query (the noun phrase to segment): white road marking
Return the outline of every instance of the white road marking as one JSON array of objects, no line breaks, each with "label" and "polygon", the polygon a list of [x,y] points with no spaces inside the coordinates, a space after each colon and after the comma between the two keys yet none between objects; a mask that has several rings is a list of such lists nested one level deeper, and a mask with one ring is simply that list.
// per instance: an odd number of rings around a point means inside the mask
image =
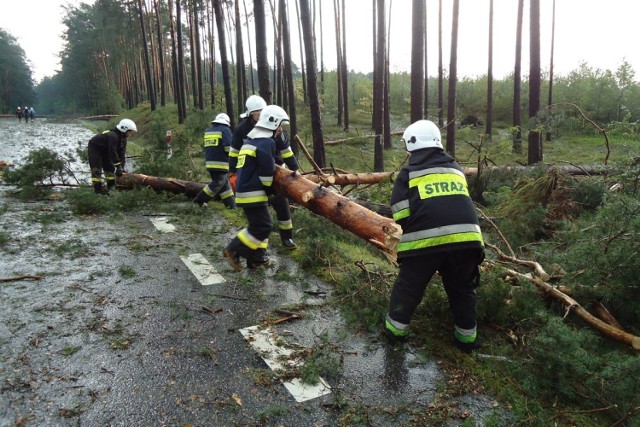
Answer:
[{"label": "white road marking", "polygon": [[[276,345],[276,336],[273,328],[264,328],[257,325],[241,329],[240,332],[253,348],[257,351],[268,366],[275,372],[282,371],[286,371],[287,367],[299,367],[304,362],[299,359],[289,359],[294,351],[281,345]],[[331,388],[321,377],[317,385],[304,384],[298,377],[292,380],[284,382],[284,385],[293,396],[297,402],[302,402],[322,396],[331,393]]]},{"label": "white road marking", "polygon": [[218,284],[226,282],[225,278],[217,272],[213,266],[206,260],[202,254],[198,253],[194,254],[191,254],[187,256],[180,256],[180,257],[184,263],[203,286]]},{"label": "white road marking", "polygon": [[153,218],[150,218],[150,220],[154,225],[158,231],[165,233],[170,233],[175,231],[176,230],[175,226],[169,223],[168,222],[168,218],[166,217],[157,217]]}]

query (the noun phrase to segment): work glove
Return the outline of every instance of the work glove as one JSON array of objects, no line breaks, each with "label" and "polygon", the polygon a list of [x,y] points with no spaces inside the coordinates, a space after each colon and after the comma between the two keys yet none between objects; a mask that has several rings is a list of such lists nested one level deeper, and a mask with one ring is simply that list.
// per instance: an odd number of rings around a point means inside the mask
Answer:
[{"label": "work glove", "polygon": [[235,194],[236,191],[236,184],[237,178],[236,173],[230,173],[229,176],[229,182],[232,189]]},{"label": "work glove", "polygon": [[121,177],[123,174],[123,170],[121,166],[117,166],[115,171],[115,175],[118,177]]}]

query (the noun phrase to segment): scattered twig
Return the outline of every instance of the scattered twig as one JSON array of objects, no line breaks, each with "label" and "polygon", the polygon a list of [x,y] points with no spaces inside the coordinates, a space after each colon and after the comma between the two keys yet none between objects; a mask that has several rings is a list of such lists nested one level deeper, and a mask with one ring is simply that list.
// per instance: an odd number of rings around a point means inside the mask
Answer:
[{"label": "scattered twig", "polygon": [[20,276],[12,278],[0,278],[0,282],[4,283],[7,282],[11,282],[25,280],[29,280],[33,281],[42,279],[42,276],[23,275],[25,276]]}]

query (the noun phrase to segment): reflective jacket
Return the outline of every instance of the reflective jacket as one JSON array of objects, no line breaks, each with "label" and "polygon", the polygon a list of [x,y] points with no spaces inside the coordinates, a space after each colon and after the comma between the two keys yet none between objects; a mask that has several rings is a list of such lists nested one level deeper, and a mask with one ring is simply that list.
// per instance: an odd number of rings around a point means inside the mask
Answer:
[{"label": "reflective jacket", "polygon": [[121,166],[123,169],[125,165],[125,159],[127,140],[124,133],[115,128],[111,130],[105,131],[101,134],[96,135],[89,140],[89,145],[93,145],[102,149],[106,149],[109,154],[110,159],[114,166]]},{"label": "reflective jacket", "polygon": [[[248,133],[254,128],[255,124],[249,115],[240,122],[234,131],[229,156],[229,172],[236,172],[237,164],[239,153],[244,141],[247,137]],[[275,139],[276,149],[276,153],[275,160],[278,165],[286,164],[289,169],[293,171],[298,170],[299,166],[296,158],[290,146],[288,139],[282,131]]]},{"label": "reflective jacket", "polygon": [[237,165],[236,198],[236,204],[241,207],[250,207],[267,205],[268,201],[268,195],[273,193],[273,176],[275,172],[275,167],[276,145],[273,138],[267,137],[266,138],[246,139],[244,143],[239,151]]},{"label": "reflective jacket", "polygon": [[427,148],[410,153],[409,165],[401,170],[395,182],[391,198],[391,206],[394,220],[403,228],[403,235],[398,246],[398,259],[429,253],[471,248],[483,249],[484,244],[475,208],[469,195],[467,183],[462,169],[452,158],[439,148]]},{"label": "reflective jacket", "polygon": [[225,172],[229,171],[229,156],[228,154],[231,146],[232,134],[229,126],[217,123],[213,123],[204,133],[204,140],[205,162],[207,169],[216,171]]}]

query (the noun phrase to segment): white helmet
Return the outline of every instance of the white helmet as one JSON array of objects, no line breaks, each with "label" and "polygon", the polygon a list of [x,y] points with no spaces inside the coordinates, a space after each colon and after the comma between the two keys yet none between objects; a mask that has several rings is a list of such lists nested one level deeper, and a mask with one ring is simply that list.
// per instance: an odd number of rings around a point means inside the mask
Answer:
[{"label": "white helmet", "polygon": [[252,112],[259,111],[265,108],[267,105],[264,99],[257,95],[252,95],[247,98],[245,105],[246,109],[245,113],[241,114],[242,118],[249,116]]},{"label": "white helmet", "polygon": [[211,123],[216,123],[225,125],[230,126],[230,120],[229,116],[225,113],[219,113]]},{"label": "white helmet", "polygon": [[441,134],[439,129],[436,124],[428,120],[419,120],[408,126],[404,132],[402,139],[406,146],[406,150],[410,152],[425,148],[438,148],[443,149],[441,141]]},{"label": "white helmet", "polygon": [[275,131],[284,122],[288,122],[290,119],[285,110],[280,107],[276,105],[268,105],[262,109],[259,119],[255,126],[258,127]]},{"label": "white helmet", "polygon": [[117,124],[116,128],[123,133],[124,133],[130,130],[133,131],[137,132],[137,128],[135,123],[132,120],[128,119],[123,119]]}]

